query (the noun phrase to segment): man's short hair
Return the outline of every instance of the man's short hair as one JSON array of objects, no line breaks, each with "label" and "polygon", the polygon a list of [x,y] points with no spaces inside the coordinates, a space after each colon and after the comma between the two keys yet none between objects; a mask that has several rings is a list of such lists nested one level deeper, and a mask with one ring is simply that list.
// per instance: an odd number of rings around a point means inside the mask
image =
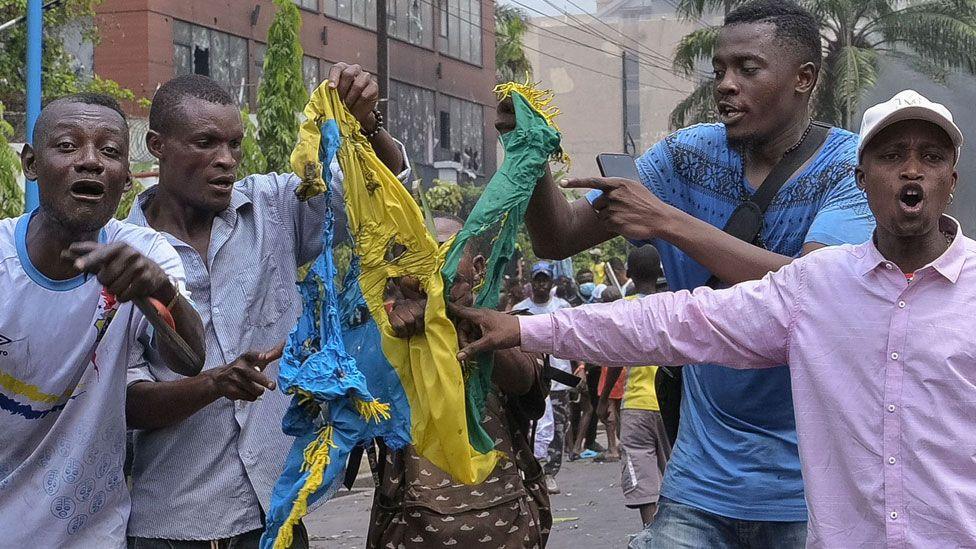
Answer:
[{"label": "man's short hair", "polygon": [[652,245],[644,245],[630,252],[627,263],[627,275],[637,283],[642,282],[655,283],[663,275],[663,271],[658,250]]},{"label": "man's short hair", "polygon": [[748,23],[771,23],[776,27],[775,36],[782,44],[790,49],[803,63],[812,62],[819,71],[822,63],[822,46],[818,20],[809,11],[790,0],[756,0],[739,6],[727,14],[724,21],[724,27]]},{"label": "man's short hair", "polygon": [[203,75],[190,74],[176,77],[161,85],[154,95],[151,104],[149,116],[149,129],[163,134],[172,129],[174,121],[180,116],[182,103],[187,98],[194,98],[220,105],[230,105],[235,103],[229,93],[213,80]]},{"label": "man's short hair", "polygon": [[32,142],[36,143],[41,142],[46,135],[50,121],[49,108],[54,105],[58,104],[75,103],[105,107],[114,111],[119,114],[123,121],[123,126],[127,135],[128,131],[128,125],[127,118],[118,101],[114,98],[105,94],[90,92],[80,92],[59,97],[47,102],[39,115],[35,125],[32,138]]}]

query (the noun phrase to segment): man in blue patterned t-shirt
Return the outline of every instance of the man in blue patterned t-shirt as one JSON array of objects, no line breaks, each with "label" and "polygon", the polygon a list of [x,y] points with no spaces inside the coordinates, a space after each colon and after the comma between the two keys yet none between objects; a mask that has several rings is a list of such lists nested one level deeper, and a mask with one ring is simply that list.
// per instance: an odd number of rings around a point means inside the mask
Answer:
[{"label": "man in blue patterned t-shirt", "polygon": [[[869,238],[875,223],[853,178],[858,136],[833,128],[819,150],[791,176],[775,196],[764,217],[758,246],[736,239],[721,230],[737,206],[752,195],[779,161],[803,140],[810,126],[809,101],[822,65],[818,25],[810,13],[788,0],[757,0],[730,11],[719,34],[713,62],[715,76],[714,93],[721,123],[692,126],[678,131],[650,149],[636,162],[641,183],[615,177],[569,181],[563,186],[598,189],[585,199],[569,204],[549,177],[540,182],[525,217],[537,256],[555,258],[571,255],[618,235],[658,246],[671,289],[692,289],[704,285],[713,274],[726,284],[756,279],[817,248],[844,243],[861,243]],[[804,547],[806,532],[806,515],[789,378],[786,366],[760,374],[713,367],[685,366],[680,429],[665,477],[657,519],[630,546],[639,548]],[[511,127],[506,105],[501,105],[497,126],[501,132]]]}]

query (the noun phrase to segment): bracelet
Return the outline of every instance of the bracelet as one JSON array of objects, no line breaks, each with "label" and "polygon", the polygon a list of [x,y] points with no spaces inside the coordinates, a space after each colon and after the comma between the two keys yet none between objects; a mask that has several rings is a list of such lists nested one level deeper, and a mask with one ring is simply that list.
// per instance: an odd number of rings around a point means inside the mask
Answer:
[{"label": "bracelet", "polygon": [[382,114],[379,110],[375,108],[371,111],[373,115],[376,122],[375,128],[371,131],[365,131],[361,126],[360,131],[367,139],[371,139],[378,135],[384,128],[384,118]]}]

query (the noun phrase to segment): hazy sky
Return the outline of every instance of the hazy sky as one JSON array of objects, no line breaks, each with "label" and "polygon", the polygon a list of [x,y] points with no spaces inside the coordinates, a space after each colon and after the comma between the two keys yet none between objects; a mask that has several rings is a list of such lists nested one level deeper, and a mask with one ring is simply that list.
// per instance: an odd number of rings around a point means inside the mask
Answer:
[{"label": "hazy sky", "polygon": [[[595,9],[595,0],[571,0],[571,2],[566,0],[549,0],[549,2],[570,13],[578,13],[581,11],[572,5],[575,4],[587,11],[592,13]],[[519,3],[542,12],[548,15],[554,15],[560,13],[544,0],[518,0]],[[517,5],[511,0],[496,0],[502,4],[508,4]],[[535,16],[539,14],[526,9],[530,15]]]}]

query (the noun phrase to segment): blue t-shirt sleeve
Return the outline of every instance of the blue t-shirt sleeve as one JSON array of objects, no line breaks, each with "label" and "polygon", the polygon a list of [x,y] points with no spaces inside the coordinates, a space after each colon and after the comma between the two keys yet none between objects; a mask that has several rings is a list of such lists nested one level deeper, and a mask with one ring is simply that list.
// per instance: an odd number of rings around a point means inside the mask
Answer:
[{"label": "blue t-shirt sleeve", "polygon": [[817,243],[829,246],[844,244],[860,244],[870,239],[875,227],[875,219],[867,204],[866,196],[857,188],[853,174],[845,177],[828,191],[804,239],[804,243]]}]

